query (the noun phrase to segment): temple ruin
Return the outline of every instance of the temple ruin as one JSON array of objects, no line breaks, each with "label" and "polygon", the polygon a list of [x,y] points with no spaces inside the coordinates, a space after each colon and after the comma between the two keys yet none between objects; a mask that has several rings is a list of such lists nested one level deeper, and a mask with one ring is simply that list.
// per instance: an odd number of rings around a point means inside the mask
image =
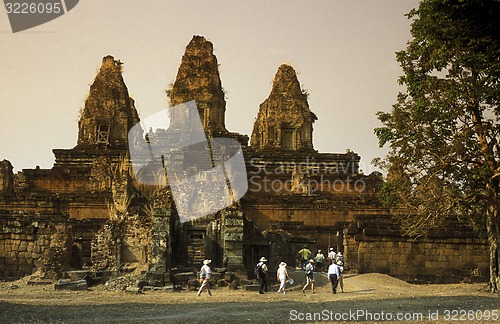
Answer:
[{"label": "temple ruin", "polygon": [[[181,222],[169,186],[145,186],[132,175],[128,152],[128,131],[141,120],[122,77],[122,63],[111,56],[104,57],[99,71],[92,84],[78,123],[78,143],[73,149],[54,149],[55,163],[51,169],[25,169],[14,174],[10,161],[0,161],[0,279],[7,280],[29,275],[39,270],[48,278],[60,278],[63,272],[72,269],[85,269],[98,273],[118,274],[125,264],[138,264],[147,268],[147,280],[158,286],[169,282],[175,270],[199,266],[205,258],[211,259],[214,266],[228,271],[251,274],[260,256],[266,256],[272,270],[283,260],[290,265],[297,264],[297,253],[305,244],[312,250],[333,248],[344,253],[351,271],[384,273],[408,280],[431,282],[458,281],[473,277],[486,278],[489,264],[487,242],[459,221],[450,221],[446,229],[418,238],[405,237],[391,214],[380,205],[377,194],[383,180],[380,173],[364,174],[359,170],[360,156],[351,151],[344,153],[322,153],[315,150],[313,144],[313,124],[318,118],[309,107],[307,93],[301,88],[294,69],[288,65],[280,65],[275,76],[270,95],[260,106],[251,136],[228,131],[225,122],[226,102],[212,43],[200,36],[194,36],[186,48],[175,81],[166,91],[172,106],[194,100],[207,138],[230,138],[241,144],[247,172],[248,191],[239,201],[217,212],[189,222]],[[157,131],[147,141],[168,140],[168,133]]]}]

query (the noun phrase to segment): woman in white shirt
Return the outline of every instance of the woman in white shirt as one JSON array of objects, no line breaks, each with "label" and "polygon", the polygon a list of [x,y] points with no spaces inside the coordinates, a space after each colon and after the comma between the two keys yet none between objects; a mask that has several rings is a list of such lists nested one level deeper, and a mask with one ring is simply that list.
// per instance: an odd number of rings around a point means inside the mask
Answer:
[{"label": "woman in white shirt", "polygon": [[281,262],[277,271],[277,278],[280,283],[280,287],[277,293],[283,292],[284,295],[285,293],[285,285],[287,278],[290,279],[286,267],[287,266],[286,263],[282,262]]},{"label": "woman in white shirt", "polygon": [[209,286],[209,282],[211,271],[209,265],[212,261],[207,259],[203,261],[203,265],[204,264],[201,268],[200,273],[202,281],[203,280],[200,288],[197,294],[197,296],[201,296],[200,295],[205,288],[210,296],[212,296]]}]

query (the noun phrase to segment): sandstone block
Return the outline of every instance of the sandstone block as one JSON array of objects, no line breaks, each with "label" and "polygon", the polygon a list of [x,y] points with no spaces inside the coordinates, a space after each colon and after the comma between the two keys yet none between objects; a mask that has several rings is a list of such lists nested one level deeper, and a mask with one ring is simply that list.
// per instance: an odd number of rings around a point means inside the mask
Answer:
[{"label": "sandstone block", "polygon": [[60,279],[54,286],[55,290],[87,290],[88,286],[86,280],[82,280],[72,281]]},{"label": "sandstone block", "polygon": [[195,273],[191,272],[186,272],[182,273],[178,273],[174,275],[174,281],[177,282],[175,283],[186,282],[191,279],[197,279],[197,275]]},{"label": "sandstone block", "polygon": [[141,293],[141,289],[138,287],[133,287],[127,286],[125,289],[125,291],[126,293],[137,294]]},{"label": "sandstone block", "polygon": [[242,285],[243,289],[247,291],[259,291],[260,287],[258,284],[253,284],[255,285]]},{"label": "sandstone block", "polygon": [[222,277],[220,278],[225,280],[229,282],[233,281],[232,280],[232,276],[234,275],[234,272],[226,272],[228,271],[224,272]]},{"label": "sandstone block", "polygon": [[27,243],[24,241],[22,241],[19,246],[18,249],[19,252],[26,252],[27,250]]}]

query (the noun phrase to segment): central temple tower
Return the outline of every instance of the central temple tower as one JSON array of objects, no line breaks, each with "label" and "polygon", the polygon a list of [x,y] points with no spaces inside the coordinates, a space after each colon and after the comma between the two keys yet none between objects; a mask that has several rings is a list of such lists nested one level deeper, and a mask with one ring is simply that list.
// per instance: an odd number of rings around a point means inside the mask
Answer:
[{"label": "central temple tower", "polygon": [[[201,36],[194,36],[187,46],[180,65],[175,82],[167,92],[170,98],[170,105],[173,106],[187,102],[192,100],[196,101],[197,106],[204,129],[208,136],[226,136],[228,132],[225,126],[225,117],[226,103],[224,97],[225,96],[220,79],[217,59],[213,52],[213,47],[212,43]],[[175,119],[174,115],[171,119]]]}]

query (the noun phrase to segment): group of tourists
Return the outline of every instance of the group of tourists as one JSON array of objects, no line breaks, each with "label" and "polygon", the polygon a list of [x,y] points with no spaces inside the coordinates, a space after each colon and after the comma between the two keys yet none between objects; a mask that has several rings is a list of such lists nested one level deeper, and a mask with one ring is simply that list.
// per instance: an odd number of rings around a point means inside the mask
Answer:
[{"label": "group of tourists", "polygon": [[[298,252],[301,263],[301,269],[305,271],[306,282],[302,289],[303,294],[310,285],[312,293],[315,293],[314,287],[315,277],[315,272],[322,273],[324,270],[324,264],[328,264],[327,274],[332,286],[332,292],[336,294],[338,285],[344,293],[343,277],[344,263],[344,258],[341,252],[336,253],[332,247],[326,258],[319,249],[314,258],[310,258],[312,253],[305,247]],[[265,257],[261,257],[254,270],[256,276],[259,281],[259,293],[263,294],[268,291],[267,280],[269,269],[266,264],[267,260]],[[280,283],[277,293],[286,293],[286,282],[293,284],[293,280],[289,275],[286,262],[281,262],[278,267],[276,274],[277,281]],[[199,296],[205,289],[211,297],[212,296],[209,286],[209,281],[211,272],[210,267],[211,260],[204,260],[203,265],[200,270],[200,279],[202,282],[197,294]]]},{"label": "group of tourists", "polygon": [[305,246],[298,252],[298,256],[300,261],[300,267],[304,270],[309,261],[309,260],[313,259],[315,264],[314,265],[314,270],[317,272],[323,272],[325,264],[330,264],[333,262],[337,263],[340,259],[343,263],[343,256],[341,252],[336,253],[334,248],[330,248],[327,257],[322,252],[322,250],[318,250],[316,256],[312,257],[313,255],[311,251]]},{"label": "group of tourists", "polygon": [[[308,260],[303,269],[305,271],[306,283],[302,289],[303,294],[309,285],[313,294],[314,292],[314,272],[323,272],[323,266],[326,261],[328,264],[327,274],[332,286],[332,291],[335,295],[339,284],[343,293],[344,291],[343,279],[344,263],[344,258],[341,252],[336,253],[333,248],[331,248],[327,258],[325,258],[320,249],[315,257]],[[304,250],[308,251],[306,246],[298,252],[301,257],[306,254]]]},{"label": "group of tourists", "polygon": [[[312,293],[314,293],[315,272],[323,272],[324,264],[328,264],[327,273],[329,279],[331,283],[333,293],[336,294],[338,285],[344,293],[343,277],[344,265],[344,255],[340,252],[336,253],[331,247],[327,257],[322,254],[321,250],[319,250],[314,258],[310,258],[311,252],[305,247],[298,252],[301,262],[300,266],[305,272],[306,282],[302,289],[303,294],[310,285]],[[267,288],[267,276],[268,268],[266,264],[267,260],[265,257],[262,257],[257,264],[254,272],[259,280],[259,293],[262,294],[268,291]],[[285,294],[286,292],[286,283],[289,282],[293,285],[293,279],[290,277],[286,268],[287,264],[285,262],[281,262],[278,267],[277,274],[277,281],[281,284],[277,292]]]}]

